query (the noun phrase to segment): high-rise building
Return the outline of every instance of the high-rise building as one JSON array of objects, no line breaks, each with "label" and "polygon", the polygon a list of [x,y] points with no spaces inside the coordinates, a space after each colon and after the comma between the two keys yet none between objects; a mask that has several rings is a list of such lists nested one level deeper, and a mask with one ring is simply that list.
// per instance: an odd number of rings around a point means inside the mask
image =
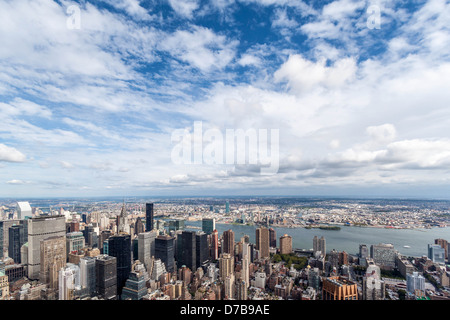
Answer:
[{"label": "high-rise building", "polygon": [[179,248],[182,250],[178,250],[178,259],[177,264],[179,268],[184,265],[192,270],[196,270],[197,267],[196,262],[196,235],[195,231],[183,231],[180,236],[179,242]]},{"label": "high-rise building", "polygon": [[[9,228],[14,225],[17,225],[21,222],[18,220],[2,220],[4,221],[0,221],[0,258],[2,258],[8,256],[7,251],[8,253],[9,243]],[[24,236],[25,238],[24,244],[26,241],[26,232]]]},{"label": "high-rise building", "polygon": [[23,225],[14,225],[9,228],[9,244],[8,253],[9,257],[13,259],[15,263],[20,264],[21,262],[21,248],[24,243],[24,229]]},{"label": "high-rise building", "polygon": [[202,221],[202,231],[206,233],[207,235],[212,234],[212,233],[215,229],[215,219],[213,218],[209,219],[207,218],[203,218]]},{"label": "high-rise building", "polygon": [[367,268],[365,276],[363,277],[362,292],[362,300],[384,300],[385,296],[385,282],[380,279],[381,272],[379,267],[374,264],[370,264]]},{"label": "high-rise building", "polygon": [[264,227],[261,227],[256,229],[256,250],[259,250],[260,255],[259,257],[265,259],[263,258],[267,258],[270,256],[269,247],[269,229],[268,229]]},{"label": "high-rise building", "polygon": [[150,231],[154,229],[154,204],[152,203],[146,203],[146,226],[145,230],[146,232]]},{"label": "high-rise building", "polygon": [[122,291],[122,295],[121,300],[141,300],[147,293],[147,289],[143,272],[133,271],[129,274],[129,278],[126,281],[125,285]]},{"label": "high-rise building", "polygon": [[152,259],[155,255],[155,241],[157,234],[157,230],[151,230],[153,231],[138,233],[138,257],[139,261],[143,263],[149,272],[152,264]]},{"label": "high-rise building", "polygon": [[83,249],[85,246],[85,237],[84,237],[82,232],[72,232],[66,234],[66,245],[67,253],[66,251],[67,256],[68,256],[70,252],[77,251]]},{"label": "high-rise building", "polygon": [[288,254],[292,253],[292,237],[286,234],[281,237],[280,238],[280,253],[283,254]]},{"label": "high-rise building", "polygon": [[167,272],[173,273],[175,269],[175,263],[174,256],[175,250],[174,237],[167,235],[159,235],[155,240],[155,258],[161,260],[164,264]]},{"label": "high-rise building", "polygon": [[37,217],[28,220],[28,278],[33,279],[39,279],[41,250],[40,241],[53,237],[64,236],[64,238],[66,234],[65,221],[65,217],[61,215],[56,216]]},{"label": "high-rise building", "polygon": [[216,261],[219,257],[219,253],[218,246],[219,242],[218,231],[215,229],[214,229],[211,235],[211,243],[210,247],[211,249],[210,254],[211,260]]},{"label": "high-rise building", "polygon": [[41,282],[47,284],[50,289],[57,290],[58,288],[58,272],[66,266],[67,257],[66,252],[66,241],[65,236],[56,236],[41,240],[40,245],[40,269],[39,278]]},{"label": "high-rise building", "polygon": [[229,201],[226,201],[226,204],[225,211],[227,213],[231,212],[230,211]]},{"label": "high-rise building", "polygon": [[196,266],[197,268],[201,267],[204,263],[208,261],[209,255],[208,235],[204,232],[200,231],[196,233]]},{"label": "high-rise building", "polygon": [[222,253],[228,253],[232,255],[234,255],[234,251],[235,237],[234,232],[230,229],[223,232],[223,244]]},{"label": "high-rise building", "polygon": [[448,241],[444,239],[435,239],[435,244],[439,245],[444,249],[445,253],[445,259],[448,259]]},{"label": "high-rise building", "polygon": [[245,287],[247,289],[250,283],[249,268],[249,257],[248,255],[244,255],[241,261],[242,265],[241,270],[241,280],[242,280]]},{"label": "high-rise building", "polygon": [[104,252],[104,248],[105,242],[112,234],[111,230],[102,230],[99,237],[99,247],[101,251],[102,254],[107,254],[107,252]]},{"label": "high-rise building", "polygon": [[445,249],[440,246],[441,245],[433,244],[428,244],[428,258],[432,260],[433,262],[441,264],[445,264]]},{"label": "high-rise building", "polygon": [[117,233],[125,233],[130,234],[130,226],[128,222],[128,214],[126,210],[125,204],[124,202],[120,213],[118,217],[117,218]]},{"label": "high-rise building", "polygon": [[72,300],[74,296],[75,286],[75,277],[74,270],[70,268],[60,268],[58,271],[58,280],[55,282],[58,283],[59,293],[59,300]]},{"label": "high-rise building", "polygon": [[276,232],[273,228],[269,228],[269,246],[273,248],[275,248],[277,247],[276,240]]},{"label": "high-rise building", "polygon": [[407,290],[409,293],[416,294],[417,292],[418,291],[425,292],[425,279],[422,275],[417,272],[413,272],[412,274],[407,274],[406,280],[407,284]]},{"label": "high-rise building", "polygon": [[396,253],[396,252],[393,245],[391,244],[383,244],[381,243],[377,245],[372,245],[370,249],[371,253],[371,257],[373,260],[375,264],[379,265],[381,269],[387,269],[391,270],[395,267]]},{"label": "high-rise building", "polygon": [[219,276],[220,276],[222,280],[226,279],[228,276],[234,273],[234,258],[231,254],[227,253],[222,253],[219,258]]},{"label": "high-rise building", "polygon": [[79,264],[80,266],[80,284],[82,288],[86,289],[87,294],[90,296],[94,296],[96,291],[96,257],[82,257]]},{"label": "high-rise building", "polygon": [[28,218],[32,218],[32,209],[29,203],[30,202],[17,202],[17,219],[22,220]]},{"label": "high-rise building", "polygon": [[321,252],[321,253],[325,258],[326,254],[326,241],[324,237],[322,236],[320,239],[316,236],[314,236],[313,241],[313,248],[314,254],[317,252]]},{"label": "high-rise building", "polygon": [[357,284],[343,277],[335,276],[333,277],[324,278],[323,282],[322,293],[322,300],[358,300]]},{"label": "high-rise building", "polygon": [[142,223],[142,219],[138,217],[136,220],[135,225],[135,234],[138,235],[143,232],[145,231],[145,227],[143,221]]},{"label": "high-rise building", "polygon": [[100,255],[95,257],[96,261],[96,266],[95,264],[96,272],[96,290],[98,295],[102,298],[106,300],[117,300],[117,264],[116,266],[117,259],[114,257],[106,255]]},{"label": "high-rise building", "polygon": [[131,236],[128,234],[120,234],[118,235],[114,235],[108,238],[109,251],[109,255],[116,258],[117,276],[117,294],[120,298],[123,288],[131,270],[132,259],[131,250]]}]

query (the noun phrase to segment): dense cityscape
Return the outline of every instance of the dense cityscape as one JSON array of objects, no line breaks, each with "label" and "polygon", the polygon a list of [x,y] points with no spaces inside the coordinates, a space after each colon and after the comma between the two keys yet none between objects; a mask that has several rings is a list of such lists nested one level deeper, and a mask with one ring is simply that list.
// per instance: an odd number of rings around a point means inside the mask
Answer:
[{"label": "dense cityscape", "polygon": [[[290,198],[191,198],[147,200],[143,199],[99,199],[3,200],[0,209],[0,284],[1,300],[278,300],[450,300],[450,289],[447,239],[435,238],[431,243],[421,243],[425,254],[418,256],[407,255],[381,237],[377,243],[357,243],[358,252],[349,252],[332,249],[334,245],[320,231],[336,232],[349,227],[396,229],[421,229],[425,230],[446,229],[450,222],[449,202],[445,201],[405,200],[303,199]],[[314,230],[318,233],[309,239],[310,247],[298,248],[294,246],[295,240],[288,230]],[[247,226],[254,234],[244,234],[233,230],[240,226]],[[283,227],[286,233],[276,234],[277,227]]]}]

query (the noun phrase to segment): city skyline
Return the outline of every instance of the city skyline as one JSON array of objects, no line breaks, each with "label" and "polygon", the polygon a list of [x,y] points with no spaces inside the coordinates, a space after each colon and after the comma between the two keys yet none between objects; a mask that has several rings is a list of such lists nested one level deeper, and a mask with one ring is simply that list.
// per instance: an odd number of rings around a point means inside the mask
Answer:
[{"label": "city skyline", "polygon": [[[3,43],[0,58],[0,190],[2,197],[25,198],[48,197],[127,196],[213,196],[226,195],[395,197],[450,198],[450,136],[449,127],[450,39],[449,34],[450,4],[444,0],[414,1],[367,1],[347,0],[323,1],[221,0],[27,1],[5,1],[0,4],[0,29]],[[207,137],[203,136],[202,158],[196,158],[198,141],[192,144],[192,159],[178,164],[174,155],[178,142],[172,139],[180,132],[195,134],[197,123],[202,123],[203,133],[214,132],[226,142],[226,130],[242,130],[270,136],[273,171],[271,175],[262,174],[261,144],[231,150],[225,143],[224,158],[231,152],[239,158],[211,165],[210,160],[222,160],[208,153]],[[256,149],[259,157],[252,163],[250,157]]]}]

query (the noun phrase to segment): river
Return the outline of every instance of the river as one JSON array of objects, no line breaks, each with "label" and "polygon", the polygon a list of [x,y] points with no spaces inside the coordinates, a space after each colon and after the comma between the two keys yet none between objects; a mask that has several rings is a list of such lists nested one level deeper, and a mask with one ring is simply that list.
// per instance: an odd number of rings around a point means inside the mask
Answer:
[{"label": "river", "polygon": [[[360,244],[365,244],[370,248],[371,244],[388,243],[393,244],[395,249],[401,253],[407,256],[419,257],[427,254],[427,244],[434,244],[434,239],[440,238],[450,240],[450,228],[414,229],[393,229],[347,226],[341,226],[341,230],[331,230],[313,229],[272,227],[276,231],[277,243],[277,247],[279,244],[279,239],[282,235],[287,234],[291,236],[293,240],[293,248],[298,249],[311,249],[313,246],[313,236],[325,237],[327,253],[333,249],[340,251],[345,251],[350,254],[358,254]],[[216,228],[220,235],[226,230],[232,229],[235,233],[235,240],[239,241],[242,236],[247,234],[250,238],[250,242],[255,242],[255,234],[256,226],[216,223]],[[186,221],[186,225],[201,227],[201,221]],[[406,249],[404,246],[410,246]]]}]

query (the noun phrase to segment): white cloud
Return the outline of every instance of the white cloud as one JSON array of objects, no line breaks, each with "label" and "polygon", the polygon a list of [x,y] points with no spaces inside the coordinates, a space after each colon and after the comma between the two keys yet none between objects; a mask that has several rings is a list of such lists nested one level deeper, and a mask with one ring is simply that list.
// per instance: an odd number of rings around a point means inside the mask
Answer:
[{"label": "white cloud", "polygon": [[185,18],[189,18],[189,19],[193,17],[193,12],[199,8],[199,4],[197,0],[168,0],[170,5],[175,12],[179,15]]},{"label": "white cloud", "polygon": [[16,149],[12,147],[10,147],[0,143],[0,161],[11,162],[23,162],[26,160],[26,156],[23,153]]}]

